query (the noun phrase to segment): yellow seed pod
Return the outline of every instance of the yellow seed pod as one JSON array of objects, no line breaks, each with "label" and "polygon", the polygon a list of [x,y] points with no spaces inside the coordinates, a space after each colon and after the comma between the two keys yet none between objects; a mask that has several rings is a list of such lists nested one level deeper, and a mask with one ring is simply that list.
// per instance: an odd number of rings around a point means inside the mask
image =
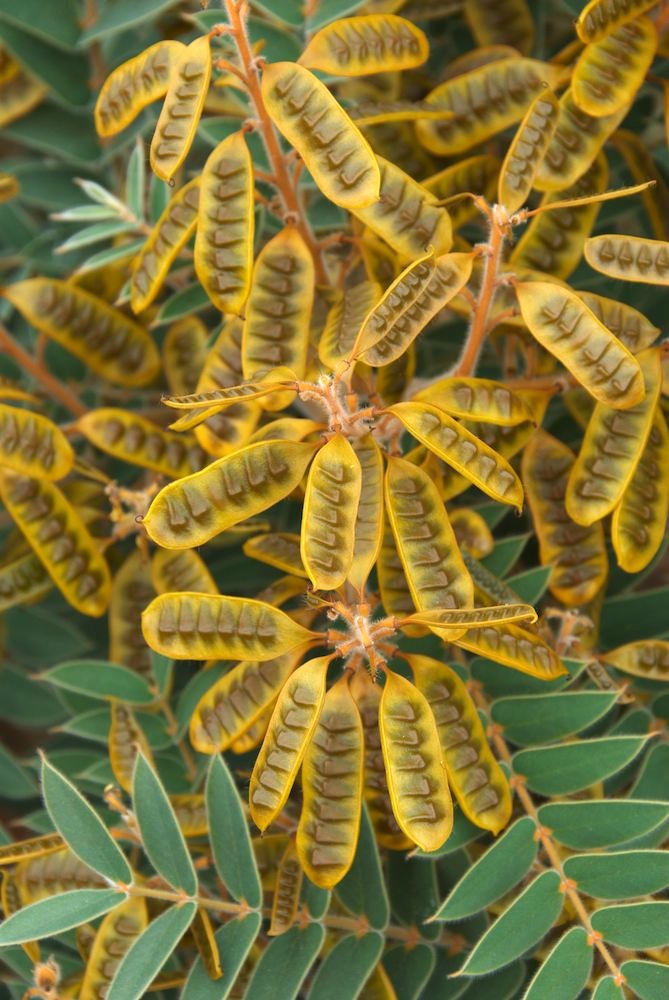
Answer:
[{"label": "yellow seed pod", "polygon": [[613,115],[627,107],[634,98],[653,60],[657,45],[657,33],[653,22],[646,16],[619,25],[600,39],[587,45],[581,54],[574,69],[571,82],[573,100],[580,109],[595,117]]},{"label": "yellow seed pod", "polygon": [[431,246],[437,256],[449,251],[452,244],[452,226],[447,210],[435,204],[436,197],[396,165],[382,157],[378,157],[378,168],[380,172],[380,194],[378,199],[368,205],[351,209],[354,215],[393,248],[403,261],[414,261],[425,254]]},{"label": "yellow seed pod", "polygon": [[521,621],[533,624],[537,621],[537,614],[530,605],[519,603],[506,603],[502,604],[460,610],[448,609],[439,609],[418,611],[397,623],[402,627],[407,624],[425,625],[437,632],[442,632],[445,639],[452,638],[454,632],[462,633],[467,630],[492,625],[498,625]]},{"label": "yellow seed pod", "polygon": [[133,773],[137,754],[140,749],[148,760],[152,761],[152,753],[143,731],[137,722],[131,708],[115,699],[110,699],[111,722],[108,745],[109,761],[116,781],[121,788],[129,793],[132,789]]},{"label": "yellow seed pod", "polygon": [[504,426],[513,426],[532,418],[525,401],[502,383],[487,379],[450,376],[437,381],[412,396],[414,400],[427,402],[458,418],[483,421]]},{"label": "yellow seed pod", "polygon": [[314,434],[326,430],[326,425],[314,420],[294,417],[285,417],[268,422],[255,431],[249,439],[249,444],[269,440],[280,440],[301,441]]},{"label": "yellow seed pod", "polygon": [[170,391],[177,396],[193,392],[205,363],[207,352],[208,332],[203,322],[197,316],[187,316],[169,326],[162,347],[163,367]]},{"label": "yellow seed pod", "polygon": [[252,838],[253,851],[260,876],[262,887],[265,892],[273,892],[276,876],[280,862],[289,844],[289,836],[285,833],[272,833]]},{"label": "yellow seed pod", "polygon": [[176,551],[165,549],[157,549],[151,561],[151,581],[157,594],[179,591],[197,593],[218,594],[218,588],[207,566],[195,550]]},{"label": "yellow seed pod", "polygon": [[291,837],[279,862],[273,887],[273,896],[268,936],[278,936],[289,930],[296,920],[304,873],[297,855],[295,839]]},{"label": "yellow seed pod", "polygon": [[281,532],[274,532],[255,536],[243,542],[243,550],[245,555],[264,563],[276,567],[284,572],[307,578],[300,551],[300,535]]},{"label": "yellow seed pod", "polygon": [[177,659],[230,659],[262,661],[272,659],[309,641],[315,634],[294,621],[282,611],[255,600],[213,595],[182,593],[172,593],[157,596],[142,614],[142,624],[144,636],[151,649]]},{"label": "yellow seed pod", "polygon": [[97,98],[95,109],[95,124],[98,134],[102,137],[113,136],[130,124],[145,107],[166,94],[169,76],[172,67],[184,51],[183,43],[173,40],[162,40],[116,68],[106,79]]},{"label": "yellow seed pod", "polygon": [[[377,574],[382,604],[387,614],[396,616],[401,618],[416,611],[402,562],[396,546],[393,532],[386,516],[382,541],[377,560]],[[405,629],[406,634],[412,636],[419,636],[427,634],[427,629],[416,626],[410,626]]]},{"label": "yellow seed pod", "polygon": [[603,527],[600,522],[587,527],[575,523],[568,515],[565,505],[568,478],[576,457],[565,444],[540,428],[530,440],[523,453],[522,476],[536,534],[538,539],[541,565],[553,567],[548,586],[551,593],[567,607],[581,606],[593,600],[607,580],[608,562]]},{"label": "yellow seed pod", "polygon": [[5,844],[0,847],[0,867],[27,860],[31,858],[43,856],[63,848],[64,842],[60,834],[52,833]]},{"label": "yellow seed pod", "polygon": [[575,292],[564,286],[549,282],[517,282],[515,288],[523,320],[533,335],[543,347],[555,356],[601,404],[618,409],[628,408],[638,403],[644,394],[643,379],[638,362],[624,346],[593,314]]},{"label": "yellow seed pod", "polygon": [[109,602],[111,583],[107,564],[92,536],[76,511],[56,486],[46,481],[3,470],[0,474],[0,495],[7,510],[67,601],[82,614],[98,617],[104,612]]},{"label": "yellow seed pod", "polygon": [[343,435],[337,434],[318,451],[309,471],[303,508],[301,534],[301,553],[303,565],[314,588],[318,590],[335,590],[343,584],[351,570],[354,552],[356,520],[361,492],[362,474],[360,462],[352,446]]},{"label": "yellow seed pod", "polygon": [[285,390],[289,388],[296,392],[295,378],[287,368],[279,367],[272,370],[264,380],[254,380],[223,388],[177,396],[163,396],[162,402],[171,408],[190,411],[184,414],[171,426],[183,430],[190,428],[208,417],[241,401],[256,400],[277,391],[286,394]]},{"label": "yellow seed pod", "polygon": [[383,516],[383,462],[381,452],[370,434],[354,441],[353,446],[361,468],[361,490],[354,530],[354,540],[353,557],[347,579],[359,592],[363,591],[369,575],[376,562],[382,542],[384,525]]},{"label": "yellow seed pod", "polygon": [[[442,202],[467,193],[482,195],[489,203],[493,201],[497,187],[497,181],[501,165],[500,161],[495,155],[484,153],[463,159],[421,182],[427,190]],[[471,198],[463,197],[448,203],[448,209],[454,231],[471,219],[479,215],[479,211]]]},{"label": "yellow seed pod", "polygon": [[194,941],[199,955],[210,979],[214,981],[220,979],[223,974],[218,946],[211,921],[207,910],[203,907],[198,907],[189,929]]},{"label": "yellow seed pod", "polygon": [[437,850],[450,835],[453,824],[453,810],[436,723],[429,704],[423,694],[409,681],[392,671],[387,671],[379,712],[379,725],[384,763],[393,812],[399,826],[407,836],[425,852]]},{"label": "yellow seed pod", "polygon": [[649,639],[629,643],[603,654],[602,658],[608,663],[624,673],[650,680],[665,681],[669,670],[669,642],[665,640]]},{"label": "yellow seed pod", "polygon": [[559,111],[559,101],[548,88],[537,94],[533,99],[511,142],[500,171],[498,187],[498,200],[510,214],[517,212],[526,202],[531,191],[535,175],[546,153],[557,126]]},{"label": "yellow seed pod", "polygon": [[153,172],[164,181],[170,181],[185,159],[193,141],[209,86],[211,74],[211,55],[208,35],[203,35],[178,52],[170,68],[167,92],[151,143],[150,162]]},{"label": "yellow seed pod", "polygon": [[406,311],[424,292],[435,270],[435,260],[432,248],[428,252],[409,264],[385,290],[379,299],[372,304],[368,312],[362,319],[356,336],[349,353],[349,359],[357,358],[362,352],[372,347],[391,332],[395,321],[400,319]]},{"label": "yellow seed pod", "polygon": [[542,680],[551,680],[568,673],[559,656],[537,635],[515,624],[508,624],[478,628],[467,631],[464,636],[454,639],[455,644],[471,652]]},{"label": "yellow seed pod", "polygon": [[63,478],[72,468],[74,461],[74,455],[68,440],[56,425],[42,415],[0,403],[0,464],[17,472],[53,481]]},{"label": "yellow seed pod", "polygon": [[244,754],[257,748],[263,740],[269,724],[276,700],[275,698],[243,734],[230,744],[230,751],[236,754]]},{"label": "yellow seed pod", "polygon": [[396,360],[378,369],[376,375],[376,390],[380,400],[387,404],[391,404],[402,399],[410,384],[415,374],[416,366],[416,353],[415,344],[410,344],[407,350]]},{"label": "yellow seed pod", "polygon": [[490,749],[478,711],[464,683],[455,671],[438,661],[421,655],[412,654],[406,657],[412,669],[416,685],[426,699],[434,715],[449,783],[463,813],[472,823],[497,835],[508,823],[512,810],[512,798],[508,781]]},{"label": "yellow seed pod", "polygon": [[416,102],[400,100],[378,101],[374,99],[363,100],[358,104],[347,109],[357,126],[364,129],[369,126],[389,123],[412,122],[425,118],[432,119],[439,119],[444,116],[440,110],[421,101]]},{"label": "yellow seed pod", "polygon": [[204,795],[183,793],[170,796],[170,801],[182,833],[187,838],[205,836],[208,832],[208,821]]},{"label": "yellow seed pod", "polygon": [[471,508],[460,507],[449,512],[449,517],[459,548],[467,552],[476,559],[480,559],[491,553],[494,547],[494,539],[487,523],[478,511]]},{"label": "yellow seed pod", "polygon": [[299,153],[317,185],[326,197],[340,207],[351,210],[370,205],[378,198],[380,181],[379,168],[369,144],[323,83],[307,69],[290,62],[280,62],[267,65],[263,70],[262,93],[266,107],[276,127]]},{"label": "yellow seed pod", "polygon": [[534,27],[529,5],[525,0],[474,0],[468,0],[463,12],[477,44],[481,46],[490,46],[503,43],[516,49],[525,56],[531,51],[534,37]]},{"label": "yellow seed pod", "polygon": [[137,549],[132,552],[113,576],[108,616],[109,646],[109,660],[114,663],[124,665],[146,677],[151,678],[151,655],[141,632],[141,613],[154,595],[149,562],[144,553]]},{"label": "yellow seed pod", "polygon": [[299,442],[271,440],[256,443],[218,460],[199,472],[167,485],[154,499],[143,521],[148,534],[158,544],[166,548],[190,548],[269,508],[289,494],[299,483],[318,445]]},{"label": "yellow seed pod", "polygon": [[381,287],[375,282],[365,281],[337,293],[336,298],[328,313],[325,325],[318,342],[318,352],[321,363],[333,371],[339,362],[348,356],[365,318],[381,296]]},{"label": "yellow seed pod", "polygon": [[42,101],[48,92],[48,88],[32,76],[26,73],[16,64],[18,70],[0,83],[0,127],[4,127],[16,120],[26,115]]},{"label": "yellow seed pod", "polygon": [[0,376],[0,400],[5,400],[25,402],[35,406],[41,405],[41,401],[39,397],[29,392],[22,388],[14,381],[4,376]]},{"label": "yellow seed pod", "polygon": [[206,456],[202,448],[190,437],[163,430],[144,418],[128,410],[110,407],[90,411],[78,420],[77,427],[90,442],[103,451],[126,462],[156,471],[168,477],[178,479],[202,468],[206,463]]},{"label": "yellow seed pod", "polygon": [[611,537],[618,564],[626,573],[638,573],[646,567],[657,553],[664,539],[669,503],[669,433],[665,418],[660,407],[656,407],[652,426],[644,449],[636,469],[613,515],[611,526]]},{"label": "yellow seed pod", "polygon": [[413,68],[424,63],[429,55],[429,45],[425,33],[405,18],[392,14],[370,14],[354,17],[342,18],[325,26],[311,38],[299,59],[299,63],[307,68],[339,76],[357,76],[375,73],[391,73]]},{"label": "yellow seed pod", "polygon": [[130,305],[135,314],[142,312],[154,301],[172,264],[195,231],[198,218],[198,207],[200,199],[200,178],[196,177],[181,188],[170,201],[154,226],[147,240],[136,259],[130,279]]},{"label": "yellow seed pod", "polygon": [[647,10],[656,5],[656,0],[591,0],[584,7],[575,23],[575,27],[580,39],[586,43],[598,41],[624,23],[633,19]]},{"label": "yellow seed pod", "polygon": [[291,674],[281,690],[260,752],[256,760],[250,782],[249,801],[251,817],[261,831],[265,830],[285,805],[308,745],[316,728],[325,696],[326,675],[332,654],[308,661]]},{"label": "yellow seed pod", "polygon": [[70,283],[48,278],[32,278],[3,287],[1,294],[12,303],[29,323],[85,362],[92,371],[117,384],[129,387],[142,386],[153,380],[160,368],[159,354],[153,341],[145,329],[96,297]]},{"label": "yellow seed pod", "polygon": [[661,362],[659,349],[651,348],[639,355],[646,395],[633,407],[624,411],[616,410],[598,402],[588,425],[579,455],[570,473],[566,493],[566,509],[570,517],[579,524],[587,526],[603,518],[617,506],[634,474],[649,436],[661,387]]},{"label": "yellow seed pod", "polygon": [[492,498],[522,509],[523,499],[522,484],[505,458],[491,449],[487,444],[437,407],[426,403],[413,401],[396,404],[388,408],[388,412],[393,413],[413,436],[472,483]]},{"label": "yellow seed pod", "polygon": [[76,889],[89,888],[108,888],[108,884],[104,877],[91,869],[68,849],[64,848],[49,854],[19,862],[16,866],[13,880],[19,902],[21,907],[58,894]]},{"label": "yellow seed pod", "polygon": [[252,160],[242,133],[238,132],[226,138],[215,148],[206,161],[201,178],[200,206],[194,255],[195,271],[205,291],[216,308],[225,313],[240,313],[249,292],[253,259],[254,227],[254,182]]},{"label": "yellow seed pod", "polygon": [[319,720],[304,757],[302,768],[303,804],[297,834],[297,850],[301,865],[311,881],[322,888],[331,889],[344,877],[353,862],[358,838],[363,787],[364,737],[358,708],[349,688],[349,681],[346,673],[326,694]]},{"label": "yellow seed pod", "polygon": [[601,273],[616,279],[656,285],[669,285],[669,242],[648,239],[640,237],[630,237],[610,234],[590,238],[585,242],[584,256],[590,266]]},{"label": "yellow seed pod", "polygon": [[623,159],[636,184],[648,184],[652,179],[653,185],[639,192],[647,216],[651,224],[653,235],[658,239],[666,241],[669,237],[669,186],[662,173],[657,166],[645,140],[633,132],[625,129],[619,129],[612,138],[612,144]]},{"label": "yellow seed pod", "polygon": [[130,947],[148,925],[149,918],[146,901],[142,896],[129,897],[104,917],[95,935],[90,955],[87,961],[83,981],[78,995],[81,1000],[99,1000],[100,996],[105,996],[119,964]]}]

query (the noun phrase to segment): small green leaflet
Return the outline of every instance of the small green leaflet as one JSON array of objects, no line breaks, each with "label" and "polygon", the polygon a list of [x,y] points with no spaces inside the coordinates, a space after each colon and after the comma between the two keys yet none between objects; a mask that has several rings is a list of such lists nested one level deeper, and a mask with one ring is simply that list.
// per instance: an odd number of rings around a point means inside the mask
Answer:
[{"label": "small green leaflet", "polygon": [[413,857],[402,852],[390,851],[388,858],[387,878],[392,912],[403,925],[410,926],[419,926],[422,937],[429,940],[441,937],[442,929],[439,925],[426,923],[434,912],[439,903],[440,896],[437,881],[437,874],[435,862],[421,857]]},{"label": "small green leaflet", "polygon": [[615,773],[628,764],[641,752],[649,737],[645,736],[620,736],[587,740],[580,740],[555,746],[524,750],[515,754],[513,758],[513,771],[523,776],[531,790],[546,796],[566,795],[580,791]]},{"label": "small green leaflet", "polygon": [[4,746],[0,745],[0,785],[3,797],[14,801],[36,798],[39,793],[32,775],[25,767],[18,762]]},{"label": "small green leaflet", "polygon": [[262,906],[263,897],[261,884],[246,821],[234,781],[222,757],[218,755],[212,757],[208,773],[205,793],[212,851],[218,873],[229,892],[238,901],[245,900],[250,907],[255,908]]},{"label": "small green leaflet", "polygon": [[77,660],[62,663],[40,674],[39,678],[61,688],[83,694],[93,698],[104,699],[112,697],[133,705],[151,704],[155,699],[155,695],[144,678],[126,667],[100,660]]},{"label": "small green leaflet", "polygon": [[590,726],[603,717],[618,701],[618,692],[579,691],[500,698],[494,702],[491,711],[493,721],[504,727],[504,738],[521,746],[553,742],[575,734]]},{"label": "small green leaflet", "polygon": [[125,894],[111,889],[82,889],[65,892],[39,901],[21,909],[4,921],[0,927],[0,947],[32,941],[57,935],[103,915],[125,900]]},{"label": "small green leaflet", "polygon": [[365,806],[363,804],[359,838],[355,857],[350,870],[336,888],[336,893],[344,905],[354,914],[367,916],[371,928],[382,931],[387,925],[390,918],[390,909],[381,868],[379,854],[374,832]]},{"label": "small green leaflet", "polygon": [[303,981],[321,949],[325,935],[325,928],[318,924],[312,924],[303,930],[295,927],[273,939],[263,953],[253,972],[245,993],[245,1000],[277,1000],[279,988],[281,1000],[293,1000],[297,996]]},{"label": "small green leaflet", "polygon": [[154,919],[139,937],[138,936],[118,966],[105,1000],[138,1000],[145,995],[145,991],[163,966],[194,918],[197,904],[188,902],[180,906],[173,906]]},{"label": "small green leaflet", "polygon": [[422,989],[429,979],[435,966],[435,952],[428,944],[420,943],[410,950],[400,945],[385,952],[383,959],[383,965],[391,980],[398,1000],[417,1000],[422,994]]},{"label": "small green leaflet", "polygon": [[627,984],[641,1000],[655,1000],[669,995],[669,966],[651,961],[631,960],[623,963],[621,969],[627,980]]},{"label": "small green leaflet", "polygon": [[572,927],[558,942],[549,954],[532,980],[523,1000],[554,1000],[559,996],[561,1000],[576,1000],[585,986],[591,973],[593,957],[592,947],[587,943],[587,933],[583,927]]},{"label": "small green leaflet", "polygon": [[648,895],[664,890],[669,884],[669,853],[661,850],[629,851],[576,855],[567,859],[564,864],[565,875],[577,882],[579,891],[600,899],[623,899]]},{"label": "small green leaflet", "polygon": [[[594,991],[592,993],[590,1000],[626,1000],[626,996],[621,986],[616,985],[613,976],[605,976],[599,980]],[[649,994],[649,1000],[656,1000],[654,993],[651,999]]]},{"label": "small green leaflet", "polygon": [[194,963],[179,1000],[226,1000],[236,980],[238,974],[258,934],[262,921],[260,914],[250,912],[245,918],[226,922],[214,935],[218,947],[223,976],[217,980],[211,980],[199,956]]},{"label": "small green leaflet", "polygon": [[342,997],[353,1000],[358,996],[380,957],[383,949],[384,939],[378,932],[370,932],[358,938],[351,934],[343,937],[328,954],[315,976],[308,996],[309,1000],[338,1000]]},{"label": "small green leaflet", "polygon": [[669,817],[669,805],[659,802],[637,800],[633,801],[615,800],[605,801],[591,801],[548,803],[539,807],[538,814],[541,823],[551,829],[555,839],[566,846],[575,849],[590,849],[614,846],[653,830]]},{"label": "small green leaflet", "polygon": [[610,906],[599,909],[594,912],[591,919],[593,929],[601,933],[607,942],[625,948],[640,950],[665,947],[669,942],[669,902],[661,901],[650,901]]}]

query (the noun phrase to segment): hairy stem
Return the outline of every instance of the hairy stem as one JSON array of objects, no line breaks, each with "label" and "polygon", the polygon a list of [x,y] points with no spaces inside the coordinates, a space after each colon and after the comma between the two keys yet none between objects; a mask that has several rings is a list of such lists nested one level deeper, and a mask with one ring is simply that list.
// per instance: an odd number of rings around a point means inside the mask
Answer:
[{"label": "hairy stem", "polygon": [[484,340],[488,332],[488,318],[495,294],[497,277],[507,228],[504,221],[496,211],[497,206],[493,206],[490,215],[490,234],[486,254],[486,262],[479,297],[475,307],[472,321],[461,358],[452,374],[458,376],[468,376],[473,374]]},{"label": "hairy stem", "polygon": [[14,359],[22,369],[40,383],[51,397],[57,400],[77,418],[88,412],[70,390],[57,379],[38,361],[34,359],[19,345],[15,341],[6,329],[0,325],[0,348],[4,349],[8,355]]}]

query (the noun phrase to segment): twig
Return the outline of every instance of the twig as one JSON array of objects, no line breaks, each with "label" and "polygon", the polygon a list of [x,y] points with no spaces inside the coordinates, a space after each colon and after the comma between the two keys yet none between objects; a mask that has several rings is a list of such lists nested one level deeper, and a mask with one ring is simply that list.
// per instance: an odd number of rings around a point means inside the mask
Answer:
[{"label": "twig", "polygon": [[44,387],[51,396],[58,401],[76,417],[84,415],[87,411],[70,390],[57,379],[38,361],[34,359],[21,347],[14,340],[6,329],[0,325],[0,347],[19,364],[23,371],[29,374]]}]

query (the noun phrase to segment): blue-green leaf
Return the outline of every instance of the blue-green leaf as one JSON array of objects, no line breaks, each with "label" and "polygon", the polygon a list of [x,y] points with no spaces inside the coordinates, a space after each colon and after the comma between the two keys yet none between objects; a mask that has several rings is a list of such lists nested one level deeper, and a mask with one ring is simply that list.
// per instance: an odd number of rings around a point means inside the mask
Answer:
[{"label": "blue-green leaf", "polygon": [[44,4],[43,0],[23,0],[19,3],[14,0],[0,0],[0,19],[65,50],[71,50],[76,44],[80,33],[79,16],[75,0],[59,0],[58,4]]},{"label": "blue-green leaf", "polygon": [[669,902],[661,901],[650,901],[609,906],[597,910],[592,914],[591,921],[593,929],[601,933],[605,940],[620,947],[641,950],[663,947],[669,943]]},{"label": "blue-green leaf", "polygon": [[573,927],[563,936],[553,948],[532,980],[523,1000],[554,1000],[559,996],[561,1000],[576,1000],[587,983],[591,971],[593,958],[592,948],[588,943],[586,930],[581,927]]},{"label": "blue-green leaf", "polygon": [[623,899],[648,895],[664,890],[669,884],[669,854],[663,850],[630,851],[612,853],[582,854],[567,858],[564,864],[565,875],[577,883],[579,891],[600,899]]},{"label": "blue-green leaf", "polygon": [[263,898],[259,875],[246,822],[235,783],[222,757],[216,754],[212,759],[209,767],[205,792],[211,844],[214,860],[218,873],[229,892],[238,901],[244,900],[252,909],[261,906]]},{"label": "blue-green leaf", "polygon": [[514,772],[523,776],[531,790],[547,796],[567,795],[580,791],[615,773],[628,764],[640,753],[649,738],[645,736],[617,736],[575,741],[554,746],[537,748],[519,751],[513,757]]},{"label": "blue-green leaf", "polygon": [[245,1000],[276,1000],[280,989],[281,1000],[293,1000],[297,996],[303,981],[321,949],[325,934],[325,928],[318,924],[311,924],[302,930],[295,926],[285,933],[273,939],[263,953],[253,972],[245,993]]},{"label": "blue-green leaf", "polygon": [[82,106],[86,104],[90,96],[88,85],[88,62],[79,53],[65,52],[61,49],[0,19],[0,40],[3,44],[20,63],[28,68],[30,73],[51,89],[58,101],[67,105]]},{"label": "blue-green leaf", "polygon": [[128,162],[125,184],[125,199],[128,207],[138,220],[142,220],[144,216],[145,204],[145,186],[146,182],[145,157],[143,142],[138,137]]},{"label": "blue-green leaf", "polygon": [[[616,984],[613,976],[605,976],[600,979],[591,995],[590,1000],[626,1000],[626,995],[622,987]],[[654,993],[651,1000],[657,1000]]]},{"label": "blue-green leaf", "polygon": [[309,1000],[340,1000],[343,996],[350,1000],[355,1000],[374,968],[383,950],[383,938],[378,932],[370,932],[359,938],[351,934],[340,939],[320,966],[308,994]]},{"label": "blue-green leaf", "polygon": [[211,980],[199,956],[194,963],[179,1000],[226,1000],[234,984],[238,974],[258,934],[262,921],[261,915],[257,913],[250,913],[242,919],[231,920],[223,925],[215,934],[223,975],[219,980]]},{"label": "blue-green leaf", "polygon": [[523,601],[533,605],[538,603],[545,593],[550,576],[553,571],[553,566],[540,566],[509,577],[506,582]]},{"label": "blue-green leaf", "polygon": [[391,980],[397,1000],[417,1000],[422,994],[423,988],[430,978],[435,965],[435,952],[428,944],[419,943],[414,947],[408,949],[403,946],[398,946],[387,951],[383,958],[383,965]]},{"label": "blue-green leaf", "polygon": [[155,696],[145,679],[137,673],[123,666],[100,660],[74,660],[59,664],[40,674],[39,678],[60,688],[80,693],[92,698],[105,699],[112,697],[133,705],[150,704],[155,700]]},{"label": "blue-green leaf", "polygon": [[111,889],[81,889],[61,893],[36,902],[19,910],[2,923],[0,927],[0,947],[32,941],[58,934],[94,919],[108,912],[126,899],[125,894]]},{"label": "blue-green leaf", "polygon": [[551,829],[555,838],[567,847],[584,850],[614,846],[653,830],[669,817],[669,805],[658,802],[646,801],[609,800],[605,801],[588,801],[549,803],[540,806],[538,811],[540,822]]},{"label": "blue-green leaf", "polygon": [[589,727],[607,714],[618,700],[618,692],[581,691],[577,692],[557,692],[549,694],[525,695],[501,698],[492,703],[491,718],[504,728],[505,739],[522,746],[549,743],[571,736]]},{"label": "blue-green leaf", "polygon": [[336,892],[343,904],[354,914],[366,916],[371,928],[377,930],[382,930],[387,926],[390,916],[390,909],[382,873],[378,849],[373,829],[365,806],[363,804],[359,837],[355,858],[350,870],[336,888]]},{"label": "blue-green leaf", "polygon": [[107,36],[114,35],[127,30],[153,18],[164,11],[176,5],[175,0],[142,0],[141,4],[134,0],[116,0],[111,4],[106,4],[102,12],[95,22],[81,36],[80,43],[82,47],[87,47],[93,42]]},{"label": "blue-green leaf", "polygon": [[197,909],[196,904],[191,902],[181,905],[173,906],[155,918],[134,942],[123,958],[117,969],[105,1000],[138,1000],[144,996],[147,988],[166,962],[194,918]]},{"label": "blue-green leaf", "polygon": [[5,747],[0,744],[0,797],[17,801],[34,798],[39,794],[36,784],[31,773],[23,765],[19,763]]},{"label": "blue-green leaf", "polygon": [[632,960],[622,963],[621,970],[626,979],[628,986],[640,1000],[660,1000],[669,996],[669,966],[655,962],[636,960]]}]

